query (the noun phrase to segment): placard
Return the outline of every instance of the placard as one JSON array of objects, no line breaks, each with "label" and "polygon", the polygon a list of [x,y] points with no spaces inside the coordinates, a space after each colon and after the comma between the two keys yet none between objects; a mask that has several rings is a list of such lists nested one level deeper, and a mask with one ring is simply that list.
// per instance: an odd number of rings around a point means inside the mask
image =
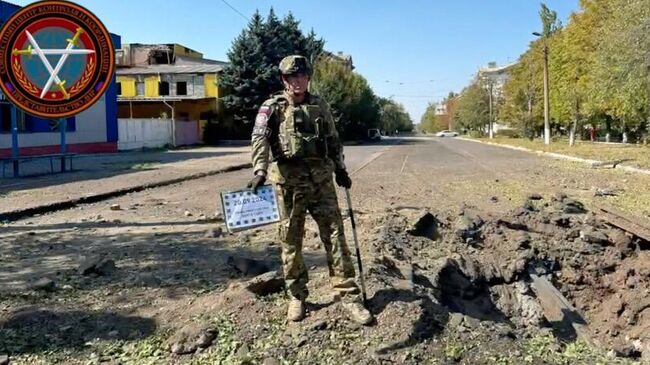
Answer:
[{"label": "placard", "polygon": [[224,220],[227,228],[229,232],[241,231],[278,222],[282,219],[278,207],[278,201],[276,193],[272,185],[264,185],[257,189],[256,195],[249,189],[234,191],[222,192],[221,197]]}]

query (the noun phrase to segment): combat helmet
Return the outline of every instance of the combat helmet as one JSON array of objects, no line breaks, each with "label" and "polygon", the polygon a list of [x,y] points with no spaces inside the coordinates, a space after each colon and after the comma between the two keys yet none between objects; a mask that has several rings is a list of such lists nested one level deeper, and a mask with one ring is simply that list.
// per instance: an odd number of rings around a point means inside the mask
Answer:
[{"label": "combat helmet", "polygon": [[307,75],[311,75],[311,66],[308,60],[304,56],[296,55],[286,56],[279,64],[280,73],[283,75],[289,75],[297,73],[303,73]]}]

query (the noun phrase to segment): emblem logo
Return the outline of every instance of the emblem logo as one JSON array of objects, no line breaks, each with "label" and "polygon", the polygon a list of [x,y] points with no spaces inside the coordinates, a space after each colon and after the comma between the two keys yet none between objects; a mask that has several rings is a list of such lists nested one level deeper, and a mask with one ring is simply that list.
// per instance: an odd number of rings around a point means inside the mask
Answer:
[{"label": "emblem logo", "polygon": [[54,119],[72,116],[88,108],[100,98],[112,81],[115,61],[114,49],[109,33],[97,17],[85,8],[67,1],[40,1],[22,8],[5,23],[0,31],[0,87],[8,99],[26,112],[41,117]]}]

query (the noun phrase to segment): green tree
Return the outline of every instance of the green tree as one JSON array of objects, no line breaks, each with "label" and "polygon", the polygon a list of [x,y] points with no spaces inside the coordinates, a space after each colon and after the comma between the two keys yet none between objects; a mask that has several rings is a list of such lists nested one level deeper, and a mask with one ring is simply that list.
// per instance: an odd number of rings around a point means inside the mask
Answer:
[{"label": "green tree", "polygon": [[300,54],[314,60],[323,52],[324,41],[317,38],[313,30],[306,37],[299,28],[299,23],[290,13],[282,20],[278,19],[272,8],[265,20],[257,11],[247,26],[234,41],[228,53],[229,62],[220,78],[220,85],[225,91],[226,96],[222,98],[224,105],[230,114],[240,123],[248,123],[247,132],[252,128],[251,122],[262,103],[272,94],[283,89],[279,75],[278,65],[282,58],[292,54]]},{"label": "green tree", "polygon": [[317,61],[312,81],[310,85],[312,91],[326,100],[331,106],[333,115],[337,121],[337,126],[341,135],[347,139],[362,138],[367,135],[367,129],[377,127],[380,119],[378,102],[377,98],[365,78],[355,72],[351,71],[344,65],[337,61],[322,57]]},{"label": "green tree", "polygon": [[388,134],[392,134],[396,131],[405,132],[409,132],[413,130],[413,122],[402,104],[390,99],[380,98],[378,102],[380,109],[380,127]]},{"label": "green tree", "polygon": [[489,119],[489,96],[484,85],[479,80],[475,80],[462,91],[459,97],[455,118],[459,127],[463,129],[483,132]]},{"label": "green tree", "polygon": [[430,102],[421,118],[420,123],[420,129],[426,132],[431,133],[435,133],[447,129],[447,126],[439,115],[436,114],[437,104]]},{"label": "green tree", "polygon": [[597,44],[598,50],[596,54],[593,81],[593,94],[602,111],[618,122],[618,126],[625,134],[630,128],[636,130],[637,134],[647,133],[650,122],[650,9],[646,0],[614,0],[610,1],[595,1],[591,6],[597,5],[608,11],[608,16],[602,26],[601,36]]}]

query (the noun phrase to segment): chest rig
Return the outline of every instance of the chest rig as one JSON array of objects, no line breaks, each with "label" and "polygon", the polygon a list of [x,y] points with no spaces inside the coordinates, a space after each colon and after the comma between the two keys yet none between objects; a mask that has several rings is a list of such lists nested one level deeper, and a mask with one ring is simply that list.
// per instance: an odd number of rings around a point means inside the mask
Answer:
[{"label": "chest rig", "polygon": [[277,140],[272,143],[274,159],[280,160],[299,159],[322,159],[327,157],[327,149],[326,138],[330,134],[329,127],[322,113],[322,108],[311,96],[308,102],[300,105],[291,105],[285,97],[277,97]]}]

